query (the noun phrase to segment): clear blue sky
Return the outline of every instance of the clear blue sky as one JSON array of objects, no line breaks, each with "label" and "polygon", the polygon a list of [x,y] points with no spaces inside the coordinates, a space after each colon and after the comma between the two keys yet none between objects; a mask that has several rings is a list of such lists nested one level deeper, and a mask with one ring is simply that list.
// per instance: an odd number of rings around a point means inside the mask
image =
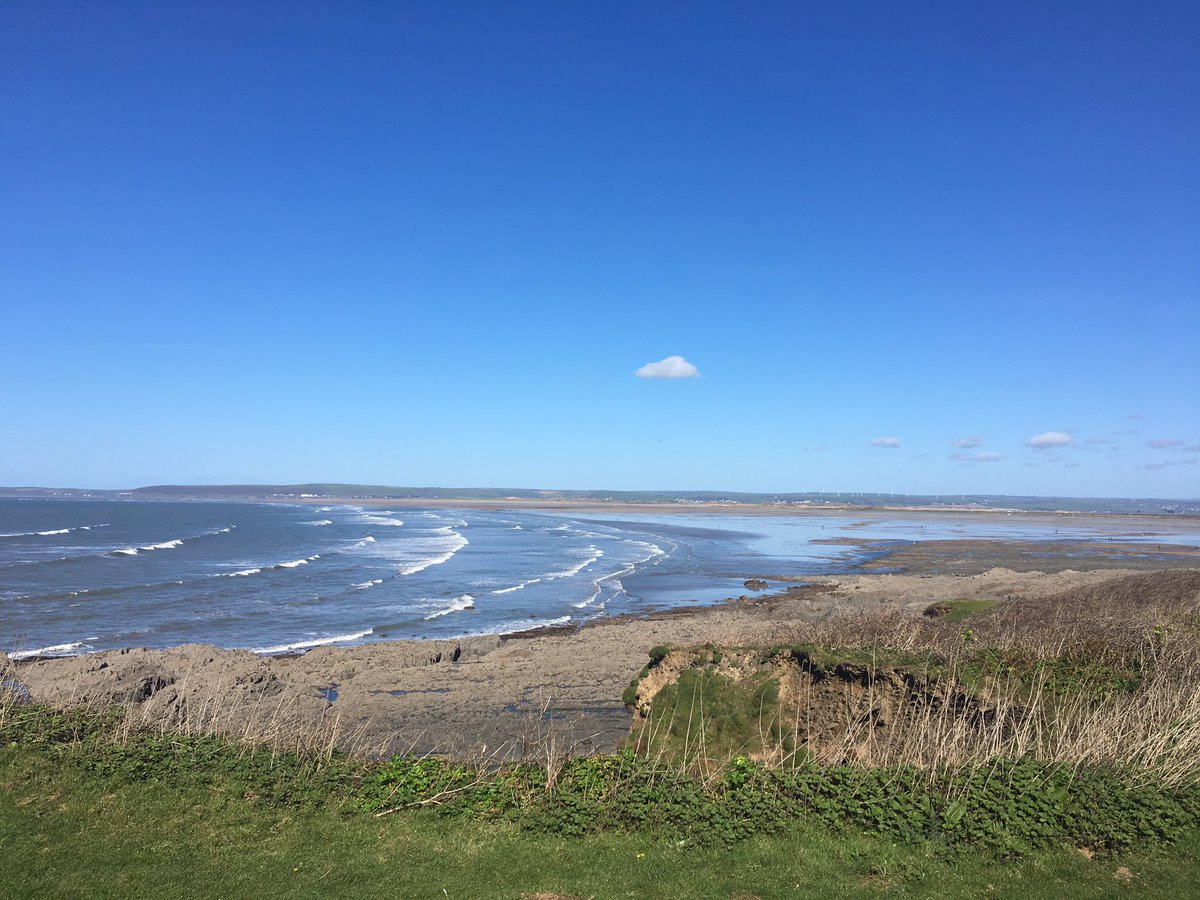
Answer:
[{"label": "clear blue sky", "polygon": [[[1188,497],[1200,496],[1200,6],[1193,2],[967,3],[131,3],[13,0],[0,9],[0,483],[118,487],[160,482],[343,481],[422,485],[1019,493]],[[638,379],[636,369],[675,354],[698,366],[700,378]]]}]

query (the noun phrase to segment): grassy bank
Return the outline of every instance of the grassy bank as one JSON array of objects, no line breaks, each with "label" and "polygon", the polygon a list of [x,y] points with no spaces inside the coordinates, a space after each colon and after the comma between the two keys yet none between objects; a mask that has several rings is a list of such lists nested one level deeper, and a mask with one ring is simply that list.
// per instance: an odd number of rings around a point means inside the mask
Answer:
[{"label": "grassy bank", "polygon": [[798,821],[833,833],[876,835],[903,843],[935,841],[949,848],[1014,857],[1066,844],[1100,853],[1186,841],[1200,823],[1200,785],[1177,786],[1113,768],[1072,767],[1024,759],[928,770],[910,766],[877,767],[807,763],[772,767],[738,755],[717,772],[698,773],[662,758],[642,756],[629,749],[616,755],[564,758],[551,765],[456,763],[432,757],[376,760],[337,753],[287,752],[217,736],[125,731],[120,707],[101,713],[78,710],[66,712],[31,704],[9,707],[0,719],[0,740],[14,752],[42,756],[64,771],[77,771],[108,784],[161,784],[169,788],[219,791],[228,798],[292,809],[336,809],[346,815],[379,819],[431,810],[445,818],[508,823],[529,832],[575,837],[601,833],[659,833],[691,845],[729,846],[758,836],[787,833]]},{"label": "grassy bank", "polygon": [[139,780],[100,774],[38,748],[10,745],[0,750],[0,856],[5,863],[0,895],[8,897],[303,897],[362,896],[513,898],[545,892],[580,897],[772,898],[777,897],[1178,897],[1192,895],[1200,879],[1200,845],[1194,834],[1177,846],[1089,858],[1063,846],[1007,861],[989,854],[955,852],[936,841],[897,842],[797,823],[782,834],[757,836],[731,845],[687,842],[663,831],[613,832],[573,839],[522,829],[510,822],[449,818],[421,808],[382,819],[354,812],[338,799],[317,802],[249,796],[236,776],[215,770],[203,781],[180,777]]}]

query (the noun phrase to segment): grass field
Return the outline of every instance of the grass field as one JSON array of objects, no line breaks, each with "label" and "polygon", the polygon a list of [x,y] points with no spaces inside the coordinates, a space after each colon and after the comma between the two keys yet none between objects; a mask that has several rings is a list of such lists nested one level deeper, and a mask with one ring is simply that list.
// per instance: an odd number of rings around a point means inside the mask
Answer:
[{"label": "grass field", "polygon": [[413,898],[516,898],[544,893],[580,897],[764,898],[785,897],[1186,897],[1200,894],[1200,838],[1143,853],[1087,858],[1068,846],[1009,861],[974,852],[953,851],[937,842],[895,844],[868,836],[831,834],[798,823],[793,831],[732,844],[682,844],[672,834],[612,832],[573,840],[525,831],[511,824],[480,822],[417,811],[381,818],[341,809],[263,805],[218,778],[205,786],[110,779],[78,769],[37,748],[10,746],[0,749],[0,895],[7,897],[234,898],[377,896]]}]

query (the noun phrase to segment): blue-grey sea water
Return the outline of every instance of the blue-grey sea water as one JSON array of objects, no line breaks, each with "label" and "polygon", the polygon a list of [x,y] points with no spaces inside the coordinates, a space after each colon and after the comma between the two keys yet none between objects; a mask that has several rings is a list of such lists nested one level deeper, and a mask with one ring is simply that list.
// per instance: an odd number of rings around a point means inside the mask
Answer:
[{"label": "blue-grey sea water", "polygon": [[[69,654],[129,646],[165,647],[193,641],[269,653],[378,639],[455,637],[585,621],[589,618],[715,601],[746,593],[742,580],[753,577],[841,573],[876,549],[825,543],[843,537],[899,542],[963,537],[1037,539],[1103,537],[1092,527],[991,518],[874,516],[841,515],[760,517],[729,515],[568,516],[526,512],[231,503],[0,499],[0,649],[16,656]],[[1179,532],[1152,540],[1200,543],[1200,536]]]}]

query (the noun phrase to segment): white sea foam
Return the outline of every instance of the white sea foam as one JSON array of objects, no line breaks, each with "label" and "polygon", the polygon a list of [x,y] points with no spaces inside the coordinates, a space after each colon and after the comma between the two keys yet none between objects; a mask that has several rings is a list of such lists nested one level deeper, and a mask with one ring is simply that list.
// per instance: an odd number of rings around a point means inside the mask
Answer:
[{"label": "white sea foam", "polygon": [[97,528],[109,527],[110,522],[101,524],[84,526],[77,526],[65,528],[40,531],[16,533],[6,533],[0,534],[0,538],[14,538],[40,536],[52,536],[70,533],[81,530],[90,530]]},{"label": "white sea foam", "polygon": [[290,561],[265,566],[248,568],[232,572],[216,573],[224,577],[245,577],[259,574],[265,571],[273,571],[283,569],[294,569],[308,564],[322,557],[318,554],[303,559]]},{"label": "white sea foam", "polygon": [[139,550],[151,551],[177,548],[183,544],[185,539],[181,538],[140,547]]},{"label": "white sea foam", "polygon": [[404,553],[426,553],[433,554],[420,559],[404,563],[399,569],[399,574],[406,576],[414,574],[436,565],[441,565],[448,561],[460,550],[469,544],[469,540],[451,529],[444,535],[441,529],[436,529],[437,538],[413,538],[400,543],[399,549]]},{"label": "white sea foam", "polygon": [[383,516],[371,515],[360,515],[358,521],[379,525],[395,527],[400,527],[404,524],[402,520]]},{"label": "white sea foam", "polygon": [[571,577],[578,574],[593,563],[604,556],[604,552],[593,545],[588,548],[589,555],[581,560],[576,564],[565,569],[546,575],[546,579],[557,579]]},{"label": "white sea foam", "polygon": [[[41,656],[53,656],[72,655],[85,645],[83,640],[67,643],[52,645],[36,649],[8,652],[8,658],[15,660]],[[86,640],[94,640],[97,638],[89,638]]]},{"label": "white sea foam", "polygon": [[303,523],[303,524],[311,526],[328,526],[333,524],[332,520],[324,519],[325,520],[320,520]]},{"label": "white sea foam", "polygon": [[456,612],[474,609],[474,598],[467,593],[455,598],[448,607],[435,611],[424,617],[426,621],[441,617]]},{"label": "white sea foam", "polygon": [[357,590],[368,589],[374,586],[382,583],[383,579],[375,579],[361,583],[352,584],[352,587]]},{"label": "white sea foam", "polygon": [[255,648],[251,651],[260,654],[273,654],[305,649],[336,643],[358,640],[373,634],[373,629],[369,628],[363,631],[350,634],[330,636],[263,648]]},{"label": "white sea foam", "polygon": [[272,569],[289,569],[296,568],[300,566],[306,565],[320,558],[319,554],[303,559],[279,563],[269,568]]},{"label": "white sea foam", "polygon": [[649,542],[639,541],[635,541],[631,542],[636,545],[650,548],[650,555],[638,561],[638,563],[645,562],[658,556],[664,555],[665,551],[657,545]]},{"label": "white sea foam", "polygon": [[589,607],[597,600],[601,592],[598,582],[594,582],[596,589],[588,599],[572,604],[573,608],[581,609]]},{"label": "white sea foam", "polygon": [[635,570],[636,563],[628,566],[618,571],[600,577],[596,579],[596,583],[598,584],[603,581],[618,579],[626,575],[633,574]]},{"label": "white sea foam", "polygon": [[552,627],[567,624],[573,620],[571,615],[564,616],[547,620],[516,620],[502,623],[480,631],[470,632],[470,634],[507,634],[515,632]]},{"label": "white sea foam", "polygon": [[365,547],[370,544],[376,543],[376,539],[370,535],[367,536],[352,544],[350,549],[360,549]]},{"label": "white sea foam", "polygon": [[[236,526],[231,525],[218,530],[188,537],[173,539],[141,546],[118,549],[111,551],[110,555],[136,556],[139,551],[154,551],[176,549],[186,542],[200,538],[230,533]],[[94,527],[105,527],[103,526],[90,526]]]},{"label": "white sea foam", "polygon": [[497,595],[502,595],[512,593],[521,590],[530,585],[538,583],[542,581],[542,578],[534,578],[514,586],[491,591],[492,594]]}]

